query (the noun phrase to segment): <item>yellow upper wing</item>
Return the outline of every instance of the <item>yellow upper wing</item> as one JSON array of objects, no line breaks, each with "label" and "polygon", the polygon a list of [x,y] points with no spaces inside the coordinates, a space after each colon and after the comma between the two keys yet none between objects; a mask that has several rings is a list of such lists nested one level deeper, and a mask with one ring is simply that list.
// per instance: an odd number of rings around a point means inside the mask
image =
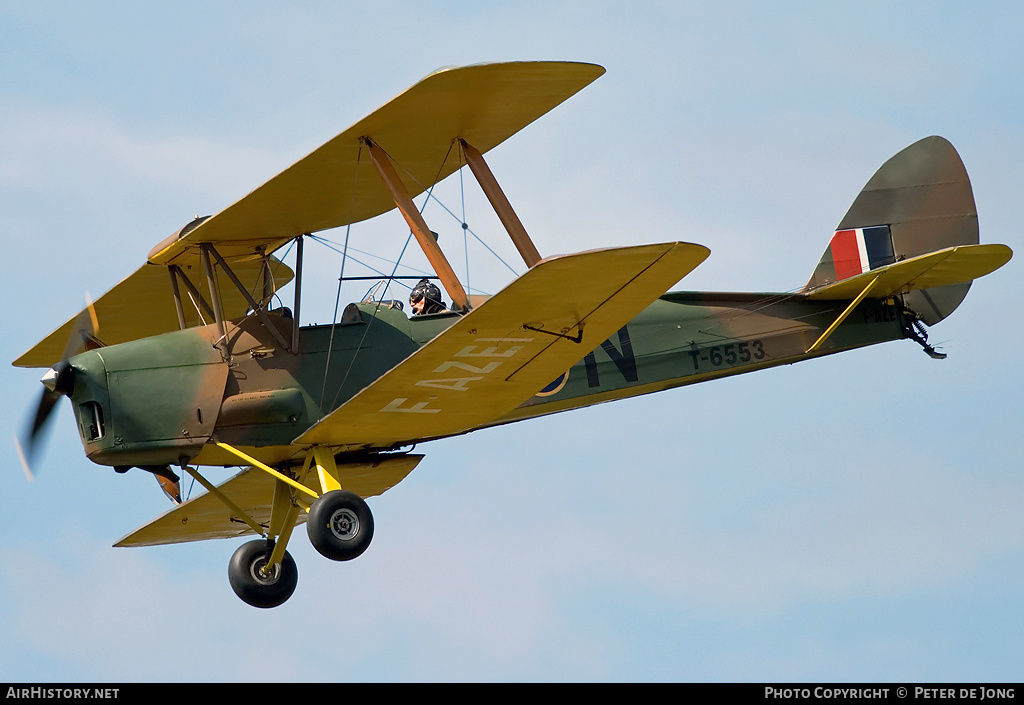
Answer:
[{"label": "yellow upper wing", "polygon": [[[272,252],[296,236],[367,219],[394,208],[394,202],[363,153],[362,138],[370,137],[392,156],[411,195],[416,195],[462,166],[454,140],[460,137],[485,153],[595,80],[605,69],[592,64],[565,62],[513,62],[440,69],[249,194],[212,217],[165,240],[150,253],[149,262],[96,302],[102,342],[111,344],[177,329],[178,325],[165,267],[152,266],[175,264],[199,274],[198,244],[213,243],[246,285],[256,282],[256,251]],[[73,325],[74,317],[14,362],[15,366],[46,367],[58,361]],[[246,304],[231,285],[221,287],[226,318],[244,314]],[[291,279],[291,271],[282,269],[279,286]],[[193,277],[197,285],[205,280]]]},{"label": "yellow upper wing", "polygon": [[545,259],[293,441],[303,445],[319,444],[342,448],[383,447],[465,432],[499,418],[535,394],[644,309],[708,256],[709,249],[695,244],[671,243],[591,251]]},{"label": "yellow upper wing", "polygon": [[391,156],[410,194],[414,196],[457,170],[462,164],[454,139],[462,138],[485,153],[564,101],[604,73],[604,68],[591,64],[563,62],[518,62],[487,64],[443,69],[435,72],[254,191],[149,257],[151,263],[170,264],[200,242],[212,242],[228,260],[262,245],[268,253],[297,236],[364,220],[391,210],[396,205],[367,158],[362,138],[371,138]]}]

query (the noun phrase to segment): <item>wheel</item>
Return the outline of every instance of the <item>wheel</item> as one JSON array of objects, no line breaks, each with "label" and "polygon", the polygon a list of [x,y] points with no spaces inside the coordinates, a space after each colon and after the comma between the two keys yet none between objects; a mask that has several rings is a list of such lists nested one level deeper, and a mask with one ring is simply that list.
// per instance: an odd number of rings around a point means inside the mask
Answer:
[{"label": "wheel", "polygon": [[374,526],[371,512],[365,501],[355,493],[342,490],[334,490],[323,495],[314,502],[310,509],[307,521],[307,530],[311,544],[322,555],[332,560],[343,561],[354,559],[363,553],[369,545],[373,535]]},{"label": "wheel", "polygon": [[272,608],[284,603],[292,594],[296,588],[298,577],[297,567],[291,555],[286,551],[282,560],[273,570],[269,576],[264,576],[261,570],[267,563],[267,542],[263,540],[256,540],[245,543],[236,550],[229,563],[228,572],[229,581],[235,593],[246,603],[257,608]]}]

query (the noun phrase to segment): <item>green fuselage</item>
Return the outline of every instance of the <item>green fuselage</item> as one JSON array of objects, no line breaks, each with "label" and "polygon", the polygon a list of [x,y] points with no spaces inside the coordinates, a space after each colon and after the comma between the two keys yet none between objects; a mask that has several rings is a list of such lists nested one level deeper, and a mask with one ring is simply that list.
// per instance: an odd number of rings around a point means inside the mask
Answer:
[{"label": "green fuselage", "polygon": [[[284,351],[255,315],[235,322],[222,342],[215,326],[194,328],[94,350],[72,358],[76,382],[72,398],[87,456],[97,463],[122,467],[172,465],[187,461],[198,464],[233,465],[238,462],[217,453],[211,438],[248,449],[263,462],[281,464],[298,456],[300,448],[289,444],[302,432],[398,364],[457,320],[455,313],[409,318],[400,310],[365,304],[349,306],[341,324],[300,328],[299,354]],[[847,306],[844,301],[811,301],[797,295],[671,292],[662,297],[606,341],[582,341],[581,360],[524,404],[488,425],[496,425],[745,372],[904,337],[898,306],[866,299],[813,354],[806,352]],[[291,319],[280,313],[271,316],[283,334],[290,337]]]}]

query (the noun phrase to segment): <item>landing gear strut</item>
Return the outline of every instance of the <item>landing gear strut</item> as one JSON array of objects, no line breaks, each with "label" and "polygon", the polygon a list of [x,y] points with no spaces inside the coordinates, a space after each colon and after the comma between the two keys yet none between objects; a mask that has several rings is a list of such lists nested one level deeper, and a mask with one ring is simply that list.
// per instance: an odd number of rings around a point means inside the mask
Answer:
[{"label": "landing gear strut", "polygon": [[[314,446],[308,453],[301,470],[285,468],[277,470],[225,443],[217,442],[219,447],[236,455],[256,469],[262,470],[276,479],[269,522],[259,523],[228,496],[183,462],[182,468],[195,478],[253,532],[265,538],[245,543],[234,553],[229,564],[229,581],[236,594],[247,603],[260,609],[279,606],[293,594],[299,574],[294,561],[285,549],[302,510],[308,507],[307,530],[311,543],[318,552],[331,560],[344,561],[356,558],[366,550],[373,538],[374,522],[369,507],[358,494],[342,489],[334,455],[330,449]],[[308,477],[319,477],[321,495],[303,483]],[[402,459],[398,464],[409,464],[407,474],[422,456],[415,456],[411,463]],[[373,462],[372,467],[395,461],[384,459]]]}]

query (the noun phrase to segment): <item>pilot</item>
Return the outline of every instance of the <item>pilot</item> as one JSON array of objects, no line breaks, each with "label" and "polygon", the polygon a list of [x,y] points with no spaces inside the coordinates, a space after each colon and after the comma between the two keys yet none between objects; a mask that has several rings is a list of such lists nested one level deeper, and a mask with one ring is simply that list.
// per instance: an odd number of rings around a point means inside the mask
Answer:
[{"label": "pilot", "polygon": [[414,316],[443,312],[447,308],[441,298],[440,292],[437,286],[425,278],[419,281],[412,290],[410,296],[410,303]]}]

